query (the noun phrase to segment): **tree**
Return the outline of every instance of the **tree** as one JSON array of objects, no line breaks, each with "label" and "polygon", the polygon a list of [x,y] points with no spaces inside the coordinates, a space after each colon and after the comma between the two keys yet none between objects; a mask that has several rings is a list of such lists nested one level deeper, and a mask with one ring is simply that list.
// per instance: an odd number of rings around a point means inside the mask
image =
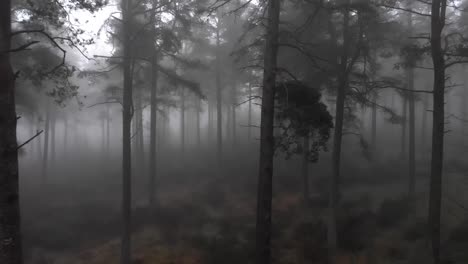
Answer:
[{"label": "tree", "polygon": [[442,32],[445,26],[447,0],[433,0],[431,7],[431,36],[430,40],[431,48],[431,55],[433,62],[434,73],[433,100],[433,117],[432,140],[432,155],[430,185],[429,210],[429,224],[433,258],[434,264],[440,264],[440,240],[442,184],[443,154],[444,144],[444,127],[445,119],[444,112],[445,74],[446,64],[444,54],[444,50],[442,46]]},{"label": "tree", "polygon": [[132,36],[131,25],[132,0],[122,0],[121,8],[122,10],[122,24],[123,28],[122,37],[123,60],[122,64],[123,70],[123,94],[122,103],[123,107],[122,116],[122,131],[123,135],[122,162],[122,215],[123,223],[122,221],[121,254],[121,264],[131,264],[131,177],[131,128],[133,101],[132,89],[133,81],[133,69],[132,64],[135,65],[134,60],[132,57],[132,42],[131,40]]},{"label": "tree", "polygon": [[272,186],[273,166],[274,144],[273,130],[274,118],[274,96],[276,84],[276,74],[279,32],[280,10],[280,0],[268,0],[268,14],[264,55],[263,87],[262,94],[260,141],[260,151],[257,199],[256,242],[256,264],[271,264],[271,248]]},{"label": "tree", "polygon": [[18,154],[16,132],[16,126],[17,118],[15,108],[15,75],[12,68],[10,60],[11,40],[11,1],[7,0],[0,3],[0,153],[2,153],[0,160],[0,239],[0,263],[23,264],[22,253],[20,221],[19,195],[18,176]]}]

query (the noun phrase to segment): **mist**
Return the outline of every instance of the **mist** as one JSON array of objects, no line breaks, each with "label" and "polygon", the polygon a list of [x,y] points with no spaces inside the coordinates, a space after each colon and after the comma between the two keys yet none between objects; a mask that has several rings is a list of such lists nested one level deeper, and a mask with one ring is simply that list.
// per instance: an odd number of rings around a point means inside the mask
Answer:
[{"label": "mist", "polygon": [[464,191],[467,183],[468,89],[467,1],[415,1],[339,0],[327,1],[165,0],[37,1],[9,0],[0,2],[0,249],[0,264],[159,264],[167,263],[184,264],[253,263],[257,264],[460,263],[468,262],[468,198]]}]

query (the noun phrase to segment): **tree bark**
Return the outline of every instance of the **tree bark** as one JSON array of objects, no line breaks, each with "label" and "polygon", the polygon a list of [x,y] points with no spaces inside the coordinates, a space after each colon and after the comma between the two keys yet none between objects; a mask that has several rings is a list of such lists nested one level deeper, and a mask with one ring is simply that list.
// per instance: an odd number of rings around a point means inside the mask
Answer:
[{"label": "tree bark", "polygon": [[110,157],[110,124],[111,120],[110,111],[110,107],[108,103],[106,106],[106,157],[109,161]]},{"label": "tree bark", "polygon": [[252,122],[252,86],[250,82],[249,81],[248,93],[249,91],[248,112],[248,140],[250,143],[251,138]]},{"label": "tree bark", "polygon": [[122,124],[123,145],[122,154],[122,174],[123,178],[122,183],[122,218],[121,257],[121,264],[131,264],[131,195],[131,176],[132,172],[131,167],[131,131],[133,100],[133,95],[132,86],[133,82],[132,77],[133,73],[131,47],[131,29],[130,24],[131,20],[132,0],[122,0],[123,40],[123,101]]},{"label": "tree bark", "polygon": [[185,153],[185,112],[186,108],[185,103],[185,91],[183,87],[181,90],[181,110],[180,108],[181,114],[180,124],[181,142],[181,155],[182,159],[184,159]]},{"label": "tree bark", "polygon": [[431,51],[434,71],[433,110],[432,148],[432,153],[429,204],[429,223],[432,248],[432,252],[434,264],[440,264],[440,239],[441,217],[442,178],[443,162],[444,136],[444,103],[445,81],[445,62],[443,50],[441,42],[442,40],[442,31],[445,25],[445,17],[447,4],[446,0],[433,0],[431,10]]},{"label": "tree bark", "polygon": [[[371,138],[372,150],[375,155],[377,152],[377,142],[376,144],[377,137],[377,108],[376,104],[373,104],[372,107],[372,112],[371,116],[372,120],[372,129]],[[377,103],[377,95],[375,95],[374,98],[374,102]]]},{"label": "tree bark", "polygon": [[63,140],[63,154],[65,159],[68,153],[68,119],[66,115],[64,115],[64,121],[63,125],[64,129]]},{"label": "tree bark", "polygon": [[310,139],[309,135],[303,137],[303,150],[302,161],[302,165],[303,187],[304,202],[308,201],[310,196],[309,179],[309,161],[308,154],[310,150]]},{"label": "tree bark", "polygon": [[201,116],[200,118],[201,112],[201,99],[199,98],[197,98],[196,115],[196,126],[197,132],[196,130],[197,144],[197,145],[198,150],[201,146]]},{"label": "tree bark", "polygon": [[[156,141],[157,119],[157,88],[158,74],[157,63],[158,65],[157,51],[153,51],[152,65],[151,88],[150,101],[151,99],[150,118],[150,143],[149,172],[148,199],[150,207],[154,207],[155,201],[155,184],[157,160],[156,159]],[[157,6],[157,1],[154,1],[152,5]],[[155,15],[153,12],[153,18]]]},{"label": "tree bark", "polygon": [[428,97],[425,95],[423,95],[422,116],[422,122],[421,127],[422,125],[421,136],[421,157],[425,162],[428,156],[426,152],[427,152],[426,141],[427,135],[426,137],[427,121],[428,101]]},{"label": "tree bark", "polygon": [[329,213],[327,233],[328,250],[330,263],[333,263],[337,252],[337,221],[340,174],[341,155],[344,112],[344,107],[346,94],[346,90],[348,86],[348,50],[349,36],[348,32],[350,15],[349,17],[349,8],[350,0],[347,0],[343,12],[343,48],[339,66],[338,87],[336,105],[335,130],[334,132],[332,156],[332,176],[330,180],[329,193]]},{"label": "tree bark", "polygon": [[[216,87],[216,92],[217,114],[217,161],[220,166],[222,159],[222,147],[223,149],[222,142],[222,92],[221,79],[220,66],[221,68],[220,61],[220,22],[218,21],[216,29],[216,71],[215,75]],[[218,15],[218,19],[222,19],[219,17]]]},{"label": "tree bark", "polygon": [[237,143],[237,132],[236,128],[237,118],[236,113],[237,95],[236,88],[237,88],[236,84],[235,80],[232,88],[231,101],[231,110],[232,118],[231,116],[232,125],[231,130],[232,128],[232,140],[233,148],[235,148]]},{"label": "tree bark", "polygon": [[[409,112],[409,153],[409,165],[408,170],[409,168],[408,197],[410,202],[414,202],[415,196],[415,186],[416,182],[415,167],[415,108],[415,97],[413,92],[409,92],[408,96]],[[414,90],[414,60],[410,59],[406,70],[408,91]],[[412,13],[408,12],[408,26],[409,36],[411,37],[413,33],[413,28]],[[411,3],[408,8],[411,9]]]},{"label": "tree bark", "polygon": [[46,116],[45,120],[44,135],[44,145],[43,154],[42,159],[43,157],[42,163],[41,182],[44,186],[47,183],[48,173],[49,156],[48,158],[49,151],[49,142],[50,122],[50,118],[51,120],[50,114],[51,110],[50,109],[50,100],[48,97],[47,99]]},{"label": "tree bark", "polygon": [[402,98],[403,107],[402,114],[402,118],[403,122],[402,125],[400,144],[401,142],[401,149],[400,158],[403,160],[407,159],[406,158],[406,152],[407,148],[406,141],[407,134],[406,136],[407,126],[407,109],[408,101],[406,97],[406,94],[404,94]]},{"label": "tree bark", "polygon": [[56,116],[55,109],[52,109],[51,113],[49,114],[51,115],[50,122],[50,159],[49,163],[50,167],[50,172],[51,170],[52,174],[54,173],[56,157],[56,122],[57,118]]},{"label": "tree bark", "polygon": [[261,119],[260,144],[259,172],[258,187],[256,230],[256,264],[271,264],[271,226],[272,186],[273,166],[274,144],[273,130],[274,118],[274,98],[276,82],[276,74],[279,32],[280,0],[268,0],[268,11],[267,30],[264,57],[263,87],[262,94]]},{"label": "tree bark", "polygon": [[2,52],[11,50],[11,0],[0,1],[0,153],[2,153],[0,160],[0,256],[0,263],[11,264],[23,264],[20,224],[19,192],[18,173],[18,157],[16,131],[16,125],[17,121],[15,107],[15,76],[11,65],[9,52]]}]

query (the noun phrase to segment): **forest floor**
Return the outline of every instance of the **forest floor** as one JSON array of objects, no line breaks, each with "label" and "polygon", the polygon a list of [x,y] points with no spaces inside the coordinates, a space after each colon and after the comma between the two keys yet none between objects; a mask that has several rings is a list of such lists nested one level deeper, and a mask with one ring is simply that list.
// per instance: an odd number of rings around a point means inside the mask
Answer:
[{"label": "forest floor", "polygon": [[[177,170],[169,172],[173,180],[165,185],[159,193],[159,204],[150,211],[145,203],[144,197],[137,192],[133,215],[132,253],[135,264],[225,264],[252,263],[255,225],[255,183],[251,180],[244,184],[234,181],[202,177],[198,180],[193,180],[193,175],[205,175],[204,167],[191,170],[190,177],[180,176],[183,172]],[[97,183],[91,189],[74,187],[73,191],[60,184],[49,186],[49,191],[40,198],[27,196],[26,206],[23,223],[28,264],[108,264],[119,263],[120,243],[119,239],[120,221],[118,189],[107,191],[104,184]],[[373,178],[367,181],[363,177],[360,184],[344,183],[346,201],[342,205],[340,220],[340,245],[339,264],[429,263],[424,261],[430,252],[425,234],[426,230],[425,220],[427,192],[420,190],[414,210],[407,212],[407,201],[398,194],[407,183],[399,177],[387,178],[374,182]],[[275,193],[273,204],[273,263],[324,263],[326,256],[326,199],[314,187],[312,200],[305,204],[301,194],[297,189],[285,187]],[[451,201],[444,203],[444,217],[443,242],[444,254],[453,260],[463,260],[455,263],[466,263],[467,257],[462,249],[468,245],[468,227],[465,213],[455,201],[463,198],[463,186],[457,183],[464,180],[464,176],[454,170],[448,172],[446,186],[457,185],[449,193]],[[428,181],[422,172],[418,181],[418,189],[426,190]],[[290,175],[285,175],[278,178],[278,186]],[[232,168],[229,176],[241,174]],[[109,196],[106,192],[116,194],[113,200]],[[245,174],[244,178],[254,177]],[[377,171],[385,171],[384,167]]]}]

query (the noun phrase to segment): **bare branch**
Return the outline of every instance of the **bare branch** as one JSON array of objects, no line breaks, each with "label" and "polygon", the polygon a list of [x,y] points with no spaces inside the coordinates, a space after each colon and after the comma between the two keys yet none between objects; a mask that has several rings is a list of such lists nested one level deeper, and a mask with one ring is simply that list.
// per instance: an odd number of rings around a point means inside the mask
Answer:
[{"label": "bare branch", "polygon": [[44,132],[44,130],[39,130],[41,131],[37,131],[37,133],[32,137],[22,144],[17,147],[17,151],[18,150],[23,147],[27,144],[29,143]]}]

